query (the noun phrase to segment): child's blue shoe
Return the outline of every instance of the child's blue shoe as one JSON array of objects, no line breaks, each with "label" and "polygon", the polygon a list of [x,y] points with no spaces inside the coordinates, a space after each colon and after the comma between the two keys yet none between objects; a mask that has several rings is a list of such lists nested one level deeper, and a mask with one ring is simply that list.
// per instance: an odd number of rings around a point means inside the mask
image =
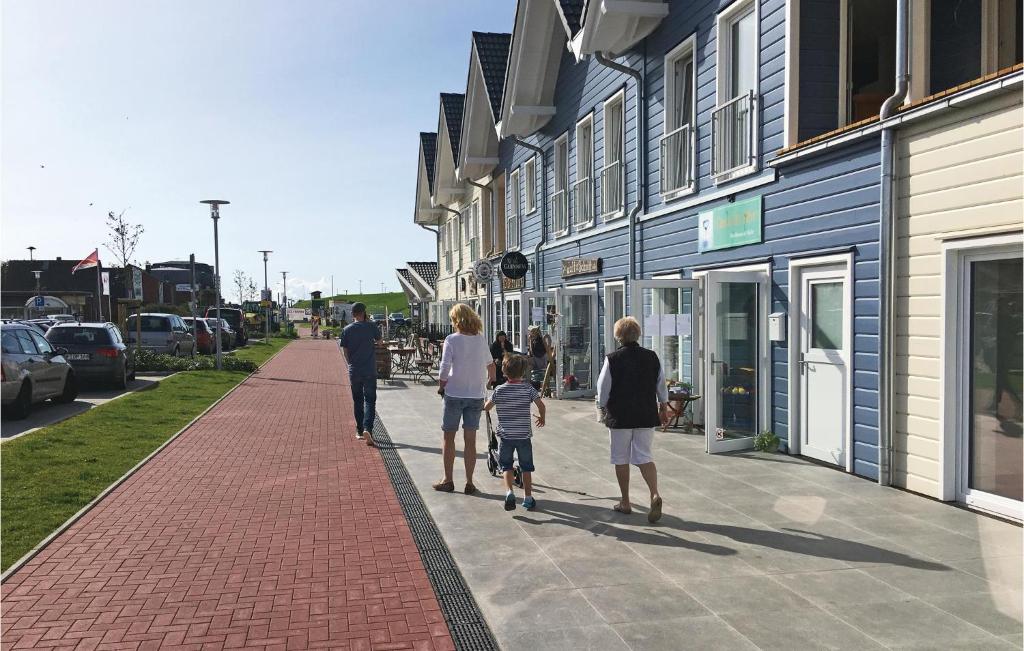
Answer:
[{"label": "child's blue shoe", "polygon": [[536,507],[536,500],[531,496],[529,496],[524,499],[523,504],[524,508],[529,511],[533,511]]},{"label": "child's blue shoe", "polygon": [[515,509],[516,505],[515,496],[513,492],[509,491],[506,495],[504,502],[504,509],[507,511],[511,511]]}]

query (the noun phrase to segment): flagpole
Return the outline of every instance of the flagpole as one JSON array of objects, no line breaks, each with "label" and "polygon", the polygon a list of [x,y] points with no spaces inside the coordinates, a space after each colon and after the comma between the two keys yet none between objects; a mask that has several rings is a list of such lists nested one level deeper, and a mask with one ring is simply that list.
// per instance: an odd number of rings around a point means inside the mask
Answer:
[{"label": "flagpole", "polygon": [[98,255],[98,247],[97,250],[96,278],[97,286],[97,299],[96,304],[99,318],[98,321],[102,323],[103,322],[102,301],[102,291],[101,268],[101,264]]}]

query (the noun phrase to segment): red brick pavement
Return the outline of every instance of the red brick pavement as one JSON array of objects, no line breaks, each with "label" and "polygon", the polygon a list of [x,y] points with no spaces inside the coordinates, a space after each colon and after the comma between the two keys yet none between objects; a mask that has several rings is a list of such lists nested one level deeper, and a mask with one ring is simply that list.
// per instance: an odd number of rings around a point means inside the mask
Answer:
[{"label": "red brick pavement", "polygon": [[2,643],[4,648],[247,648],[453,649],[452,641],[379,453],[355,440],[350,396],[341,354],[335,342],[299,340],[286,349],[2,585]]}]

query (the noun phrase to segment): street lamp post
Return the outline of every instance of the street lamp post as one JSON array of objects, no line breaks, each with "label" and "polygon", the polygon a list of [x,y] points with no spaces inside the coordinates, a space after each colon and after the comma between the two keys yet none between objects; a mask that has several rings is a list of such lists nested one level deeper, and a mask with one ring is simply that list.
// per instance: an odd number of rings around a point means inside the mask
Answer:
[{"label": "street lamp post", "polygon": [[32,246],[28,246],[27,248],[30,254],[30,261],[34,261],[34,251],[38,247]]},{"label": "street lamp post", "polygon": [[288,316],[287,311],[288,307],[288,303],[286,287],[286,279],[288,271],[282,271],[283,286],[282,297],[282,322],[283,326],[287,331],[288,323]]},{"label": "street lamp post", "polygon": [[225,200],[210,199],[208,200],[202,200],[200,203],[209,205],[214,228],[215,262],[215,289],[216,311],[216,370],[222,370],[222,353],[221,334],[222,330],[221,321],[221,277],[219,271],[219,241],[218,236],[219,206],[231,203]]},{"label": "street lamp post", "polygon": [[259,252],[263,254],[265,277],[264,298],[268,303],[266,309],[265,340],[269,345],[270,333],[271,309],[269,302],[270,303],[271,294],[269,288],[267,267],[268,261],[268,254],[274,252],[271,250],[260,250]]}]

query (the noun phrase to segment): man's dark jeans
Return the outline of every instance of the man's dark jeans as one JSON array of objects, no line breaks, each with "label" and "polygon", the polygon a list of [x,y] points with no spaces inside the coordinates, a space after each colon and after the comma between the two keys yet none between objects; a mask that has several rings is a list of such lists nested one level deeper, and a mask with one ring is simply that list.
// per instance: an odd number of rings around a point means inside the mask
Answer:
[{"label": "man's dark jeans", "polygon": [[354,413],[357,430],[361,432],[367,432],[372,435],[375,416],[376,392],[376,377],[354,377],[350,376]]}]

